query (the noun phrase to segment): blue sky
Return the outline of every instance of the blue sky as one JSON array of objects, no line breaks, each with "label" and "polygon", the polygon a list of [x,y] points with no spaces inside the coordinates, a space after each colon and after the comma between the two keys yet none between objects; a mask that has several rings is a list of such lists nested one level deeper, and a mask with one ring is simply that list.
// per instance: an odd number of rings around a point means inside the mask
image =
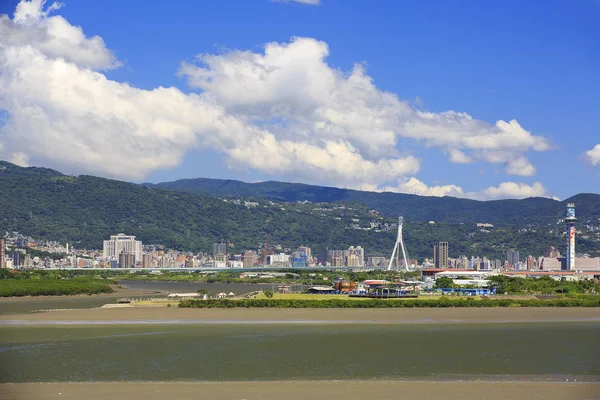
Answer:
[{"label": "blue sky", "polygon": [[[156,1],[66,0],[64,6],[45,15],[51,1],[20,18],[14,14],[18,1],[3,2],[0,8],[8,39],[0,39],[9,79],[21,62],[29,66],[24,82],[5,84],[10,90],[0,91],[0,107],[8,117],[0,132],[0,157],[25,164],[49,166],[68,173],[87,173],[134,181],[162,181],[193,177],[229,178],[252,181],[272,179],[356,188],[490,199],[535,195],[565,198],[580,192],[600,191],[600,25],[600,2],[593,0],[557,1],[378,1],[322,0],[317,5],[259,0],[182,1],[172,5]],[[285,71],[286,82],[265,75],[266,84],[257,88],[248,76],[248,56],[269,74],[277,67]],[[83,39],[71,28],[66,34],[50,22],[59,15],[71,27],[82,27]],[[72,82],[64,81],[46,71],[72,66]],[[26,40],[33,31],[49,36],[46,47]],[[266,43],[272,43],[282,57],[264,57]],[[40,55],[13,56],[28,43]],[[495,123],[516,120],[519,126],[508,133]],[[357,62],[364,67],[357,85],[350,78]],[[111,95],[124,102],[120,110],[97,110],[116,101]],[[478,145],[489,136],[500,135],[494,148]],[[75,97],[86,90],[91,107],[84,110],[84,101]],[[32,131],[36,141],[49,150],[31,150]],[[177,89],[177,93],[156,93],[158,87]],[[323,87],[306,88],[323,76]],[[381,99],[387,92],[396,95],[396,102]],[[181,109],[191,110],[186,118],[176,118]],[[194,59],[199,54],[211,55],[210,61]],[[104,76],[103,88],[96,86],[98,74]],[[511,146],[511,135],[524,144]],[[253,137],[259,128],[270,134]],[[291,46],[291,37],[305,38]],[[103,43],[93,42],[94,36],[102,37]],[[119,91],[127,83],[127,96]],[[341,73],[334,81],[328,74]],[[212,116],[196,120],[199,114]],[[170,106],[172,113],[161,115]],[[448,116],[447,111],[463,114]]]}]

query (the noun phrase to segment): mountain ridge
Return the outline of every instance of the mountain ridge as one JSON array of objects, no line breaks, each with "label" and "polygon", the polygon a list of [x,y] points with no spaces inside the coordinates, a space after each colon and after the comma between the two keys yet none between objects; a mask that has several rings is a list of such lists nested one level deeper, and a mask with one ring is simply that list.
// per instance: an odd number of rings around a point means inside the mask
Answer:
[{"label": "mountain ridge", "polygon": [[600,217],[600,194],[588,193],[579,193],[563,201],[540,197],[534,197],[522,199],[474,200],[447,196],[439,197],[387,192],[369,192],[297,183],[270,181],[251,183],[231,179],[193,178],[153,184],[143,182],[143,186],[208,195],[212,194],[222,197],[251,197],[284,202],[304,201],[321,202],[359,202],[389,216],[403,216],[423,221],[427,220],[442,221],[451,223],[470,222],[485,222],[499,225],[549,223],[562,217],[567,203],[572,202],[578,203],[578,215],[586,219],[594,220]]},{"label": "mountain ridge", "polygon": [[[224,240],[232,245],[232,251],[261,248],[269,233],[272,243],[282,245],[281,250],[292,250],[301,245],[310,245],[317,254],[327,248],[341,249],[361,245],[371,254],[388,255],[394,245],[395,233],[393,225],[398,215],[386,216],[359,202],[312,203],[276,202],[256,197],[254,203],[193,193],[149,187],[132,183],[85,175],[69,176],[50,169],[32,167],[24,168],[0,160],[0,231],[17,231],[38,239],[67,241],[77,248],[99,249],[106,238],[119,232],[135,235],[145,243],[161,245],[183,251],[211,251],[213,243]],[[438,215],[437,224],[429,224],[427,219],[417,220],[414,214],[405,214],[405,239],[411,256],[420,259],[431,256],[431,242],[449,241],[451,256],[468,255],[484,255],[502,258],[508,248],[518,248],[525,254],[541,255],[550,245],[561,246],[564,241],[564,227],[551,218],[543,228],[527,227],[523,222],[510,226],[483,229],[468,221],[457,223],[444,223],[445,211],[461,199],[435,199],[443,203],[434,210]],[[587,238],[580,236],[578,244],[580,251],[600,254],[598,234],[593,233]],[[580,195],[582,201],[588,197],[590,217],[600,218],[600,195]],[[490,214],[493,209],[486,211],[488,219],[509,218],[501,207],[497,215]],[[517,212],[522,209],[522,200],[509,200],[507,204]],[[288,188],[294,196],[294,185],[289,183]],[[318,189],[329,197],[328,189]]]}]

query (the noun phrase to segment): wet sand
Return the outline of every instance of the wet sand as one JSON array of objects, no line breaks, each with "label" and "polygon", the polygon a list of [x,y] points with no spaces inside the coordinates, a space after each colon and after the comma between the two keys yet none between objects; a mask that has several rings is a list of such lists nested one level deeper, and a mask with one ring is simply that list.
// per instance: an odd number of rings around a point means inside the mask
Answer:
[{"label": "wet sand", "polygon": [[50,323],[54,321],[89,322],[122,322],[155,321],[189,323],[208,321],[219,322],[230,322],[241,321],[250,322],[279,321],[283,322],[304,321],[329,322],[400,323],[433,323],[456,322],[480,323],[499,322],[550,322],[573,321],[600,321],[600,308],[455,308],[433,309],[426,308],[416,309],[238,309],[192,309],[171,307],[151,308],[130,307],[132,308],[101,308],[81,310],[64,310],[27,314],[0,315],[0,323],[46,321]]},{"label": "wet sand", "polygon": [[171,399],[253,400],[310,399],[317,400],[358,399],[391,399],[432,399],[493,400],[518,399],[543,400],[600,399],[600,385],[596,383],[517,382],[453,381],[449,382],[429,381],[278,381],[274,382],[218,382],[140,383],[136,382],[74,383],[48,383],[0,384],[0,392],[4,400],[78,400],[82,399],[95,400],[116,400],[120,399],[137,400]]}]

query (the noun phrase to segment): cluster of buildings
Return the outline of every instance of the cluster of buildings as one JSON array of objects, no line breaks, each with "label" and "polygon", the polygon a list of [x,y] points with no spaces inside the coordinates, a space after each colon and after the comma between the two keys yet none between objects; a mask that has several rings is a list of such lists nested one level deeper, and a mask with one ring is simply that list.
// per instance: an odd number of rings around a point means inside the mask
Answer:
[{"label": "cluster of buildings", "polygon": [[[575,206],[569,203],[565,220],[567,244],[565,256],[554,245],[548,249],[542,257],[535,258],[530,255],[521,259],[518,249],[507,249],[505,260],[461,256],[457,258],[449,258],[449,242],[437,241],[432,244],[432,258],[421,263],[407,256],[402,237],[402,216],[399,220],[398,243],[390,259],[380,255],[367,255],[362,246],[351,246],[346,249],[326,249],[314,255],[309,246],[301,246],[294,250],[281,251],[281,246],[270,247],[267,242],[262,250],[248,250],[237,253],[232,252],[233,245],[223,242],[213,244],[212,254],[184,252],[166,249],[157,245],[145,245],[134,236],[119,233],[104,241],[102,251],[78,249],[52,241],[37,241],[16,232],[8,233],[0,241],[0,268],[207,268],[252,268],[260,266],[267,266],[275,268],[336,267],[379,269],[392,268],[396,269],[409,268],[431,269],[437,271],[511,271],[515,272],[558,271],[600,271],[600,258],[577,257],[575,251],[576,223]],[[246,207],[256,207],[251,201]],[[46,254],[43,258],[34,254]],[[399,258],[400,252],[400,246],[403,258]],[[483,228],[485,224],[477,224]]]}]

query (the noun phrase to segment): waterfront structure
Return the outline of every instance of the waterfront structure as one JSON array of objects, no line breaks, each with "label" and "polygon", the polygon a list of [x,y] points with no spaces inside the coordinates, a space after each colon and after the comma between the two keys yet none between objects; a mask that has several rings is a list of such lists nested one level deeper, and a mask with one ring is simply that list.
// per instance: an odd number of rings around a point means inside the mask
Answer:
[{"label": "waterfront structure", "polygon": [[568,203],[567,206],[565,222],[566,224],[566,229],[567,247],[565,267],[566,270],[575,270],[575,245],[576,227],[575,204],[573,203]]},{"label": "waterfront structure", "polygon": [[518,266],[520,259],[519,251],[515,249],[511,249],[507,251],[506,259],[508,263],[509,264],[514,267]]},{"label": "waterfront structure", "polygon": [[435,268],[448,268],[448,242],[434,242],[433,247],[434,264]]},{"label": "waterfront structure", "polygon": [[403,239],[402,231],[403,229],[403,218],[401,215],[398,222],[398,232],[395,245],[391,256],[389,262],[388,266],[388,270],[392,270],[392,265],[395,261],[396,268],[399,268],[400,262],[399,252],[401,248],[404,263],[404,267],[407,272],[409,268],[407,258],[408,260],[408,255],[407,255]]},{"label": "waterfront structure", "polygon": [[136,239],[136,237],[119,233],[119,234],[110,236],[110,240],[105,240],[103,243],[103,257],[108,260],[117,260],[122,252],[129,253],[133,255],[135,262],[142,262],[142,242]]}]

